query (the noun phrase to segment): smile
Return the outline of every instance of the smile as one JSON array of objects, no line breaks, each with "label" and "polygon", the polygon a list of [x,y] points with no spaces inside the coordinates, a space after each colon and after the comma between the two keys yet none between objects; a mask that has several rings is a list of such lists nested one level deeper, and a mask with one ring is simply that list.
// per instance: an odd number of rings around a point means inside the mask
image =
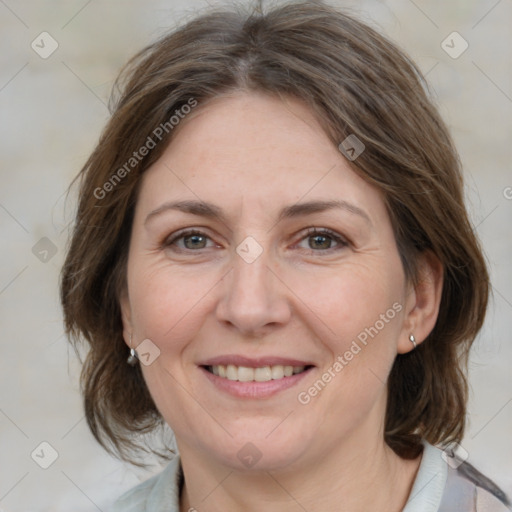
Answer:
[{"label": "smile", "polygon": [[219,364],[205,367],[207,371],[219,377],[233,381],[246,382],[265,382],[273,380],[277,380],[304,372],[309,367],[303,366],[279,365],[256,367],[236,366],[232,364],[224,365]]},{"label": "smile", "polygon": [[278,364],[274,362],[271,364],[247,366],[231,364],[219,364],[216,360],[214,364],[198,366],[203,375],[215,389],[238,399],[266,399],[298,385],[315,367],[307,364],[303,365]]}]

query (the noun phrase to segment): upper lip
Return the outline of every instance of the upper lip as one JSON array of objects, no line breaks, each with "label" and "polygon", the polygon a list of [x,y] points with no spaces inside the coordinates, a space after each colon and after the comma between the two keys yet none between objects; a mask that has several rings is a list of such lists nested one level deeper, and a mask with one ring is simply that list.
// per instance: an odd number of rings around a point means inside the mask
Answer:
[{"label": "upper lip", "polygon": [[199,363],[199,366],[205,366],[230,365],[254,368],[269,366],[278,366],[276,365],[300,367],[301,366],[313,366],[312,362],[295,359],[275,356],[267,356],[254,358],[250,358],[240,355],[221,355],[206,360]]}]

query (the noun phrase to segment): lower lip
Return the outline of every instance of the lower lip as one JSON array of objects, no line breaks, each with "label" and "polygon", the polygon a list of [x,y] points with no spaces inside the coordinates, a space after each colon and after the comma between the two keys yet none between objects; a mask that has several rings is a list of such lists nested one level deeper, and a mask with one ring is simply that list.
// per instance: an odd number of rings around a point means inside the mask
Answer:
[{"label": "lower lip", "polygon": [[270,397],[295,385],[313,369],[312,367],[298,374],[273,380],[262,382],[257,382],[253,381],[249,382],[233,381],[226,378],[220,377],[213,374],[203,367],[199,367],[212,384],[222,391],[239,398],[253,398],[257,399]]}]

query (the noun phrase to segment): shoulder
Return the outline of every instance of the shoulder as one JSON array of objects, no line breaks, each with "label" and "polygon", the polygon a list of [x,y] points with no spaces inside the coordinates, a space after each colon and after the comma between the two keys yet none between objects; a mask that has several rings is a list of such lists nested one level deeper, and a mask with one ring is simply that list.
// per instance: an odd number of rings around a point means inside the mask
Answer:
[{"label": "shoulder", "polygon": [[437,452],[436,458],[446,467],[446,477],[438,512],[451,512],[455,511],[466,512],[506,512],[512,510],[510,501],[506,494],[490,479],[465,460],[463,460],[452,451],[448,450],[442,451],[438,448],[430,446],[430,452]]},{"label": "shoulder", "polygon": [[492,480],[478,470],[472,465],[466,461],[462,461],[452,454],[446,458],[448,465],[448,472],[446,485],[442,505],[445,507],[440,509],[440,512],[451,510],[454,505],[460,507],[463,502],[465,506],[464,510],[479,512],[506,512],[512,510],[510,499]]},{"label": "shoulder", "polygon": [[474,466],[460,459],[452,452],[444,451],[424,441],[424,446],[421,463],[408,500],[403,512],[511,512],[510,500],[502,490],[490,479],[477,470]]},{"label": "shoulder", "polygon": [[176,455],[162,472],[152,477],[126,492],[115,502],[108,512],[163,512],[165,507],[165,512],[179,512],[179,502],[180,486],[182,475],[181,464],[179,455]]}]

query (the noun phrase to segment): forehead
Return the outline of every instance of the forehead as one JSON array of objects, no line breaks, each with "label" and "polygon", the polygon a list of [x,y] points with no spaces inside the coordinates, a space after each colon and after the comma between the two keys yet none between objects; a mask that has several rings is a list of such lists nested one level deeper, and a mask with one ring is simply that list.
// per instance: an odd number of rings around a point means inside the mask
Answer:
[{"label": "forehead", "polygon": [[372,203],[377,215],[382,214],[383,203],[378,192],[353,171],[345,158],[324,132],[314,114],[306,104],[294,98],[277,98],[261,94],[237,92],[217,98],[197,107],[191,114],[181,121],[175,136],[160,158],[144,175],[139,200],[143,209],[153,208],[160,202],[185,198],[214,202],[240,208],[242,202],[249,208],[264,208],[296,202],[300,200],[327,199],[341,199],[357,203]]}]

